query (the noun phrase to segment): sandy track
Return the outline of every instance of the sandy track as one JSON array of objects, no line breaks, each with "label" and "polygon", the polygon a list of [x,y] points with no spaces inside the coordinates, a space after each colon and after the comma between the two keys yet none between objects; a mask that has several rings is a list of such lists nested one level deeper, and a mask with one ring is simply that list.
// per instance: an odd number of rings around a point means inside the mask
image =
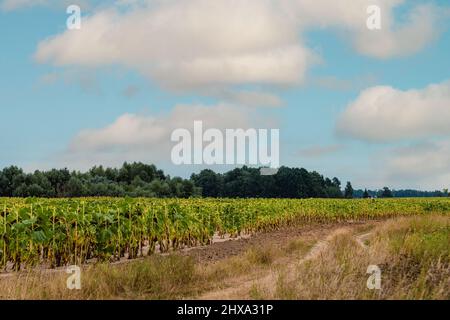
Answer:
[{"label": "sandy track", "polygon": [[[326,230],[327,234],[319,239],[303,258],[297,259],[282,258],[277,265],[283,265],[282,269],[277,268],[269,270],[266,272],[248,277],[241,277],[229,283],[227,288],[207,292],[196,298],[202,300],[227,300],[250,299],[249,292],[255,285],[259,289],[263,289],[269,297],[274,295],[275,291],[274,283],[276,283],[281,271],[284,278],[288,281],[294,279],[298,266],[308,261],[318,257],[328,248],[330,241],[338,235],[350,233],[354,230],[352,226],[337,226]],[[355,240],[364,248],[368,247],[364,243],[372,233],[366,233],[361,235],[355,236]],[[316,236],[323,232],[317,232]]]},{"label": "sandy track", "polygon": [[324,239],[332,232],[339,228],[361,226],[369,222],[340,222],[342,223],[320,224],[314,224],[292,227],[285,227],[279,230],[255,234],[250,237],[243,238],[236,240],[230,240],[218,243],[214,243],[208,246],[191,248],[190,250],[180,252],[180,254],[192,256],[197,261],[201,263],[218,261],[226,258],[244,253],[251,247],[265,247],[266,245],[281,246],[292,240],[299,238],[306,240],[311,240]]}]

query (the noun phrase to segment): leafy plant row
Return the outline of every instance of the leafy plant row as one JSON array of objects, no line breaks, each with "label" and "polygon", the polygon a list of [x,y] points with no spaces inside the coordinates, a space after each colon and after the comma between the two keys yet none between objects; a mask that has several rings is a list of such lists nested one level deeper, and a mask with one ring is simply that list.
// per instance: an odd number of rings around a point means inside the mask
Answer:
[{"label": "leafy plant row", "polygon": [[228,235],[234,237],[244,233],[252,233],[274,229],[294,223],[326,222],[375,219],[404,215],[418,215],[433,212],[448,214],[450,210],[450,199],[441,198],[429,199],[338,200],[328,199],[172,199],[90,198],[68,199],[22,199],[0,198],[0,267],[18,269],[39,264],[45,264],[55,267],[71,264],[80,264],[92,259],[99,261],[112,261],[126,257],[131,258],[186,247],[210,244],[214,235]]}]

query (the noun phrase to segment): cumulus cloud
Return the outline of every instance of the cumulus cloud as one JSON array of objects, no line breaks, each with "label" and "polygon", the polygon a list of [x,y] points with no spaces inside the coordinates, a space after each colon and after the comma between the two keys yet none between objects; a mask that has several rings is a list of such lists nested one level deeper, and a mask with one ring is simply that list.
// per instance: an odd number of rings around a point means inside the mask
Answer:
[{"label": "cumulus cloud", "polygon": [[254,116],[250,110],[230,105],[220,104],[215,106],[192,105],[178,105],[170,113],[153,115],[135,114],[126,113],[119,117],[111,124],[102,128],[81,130],[72,140],[67,149],[59,158],[59,166],[66,165],[71,167],[84,168],[100,163],[107,165],[119,165],[124,161],[143,161],[156,163],[160,162],[166,164],[170,162],[170,153],[174,143],[170,141],[173,130],[180,128],[185,128],[192,132],[194,121],[198,120],[203,122],[203,128],[215,128],[222,130],[229,128],[255,128],[266,127],[270,124],[263,119]]},{"label": "cumulus cloud", "polygon": [[422,89],[408,90],[404,91],[387,86],[377,86],[364,90],[355,101],[350,104],[343,113],[338,121],[337,130],[340,134],[367,141],[384,142],[400,139],[423,138],[434,136],[441,136],[450,134],[450,80],[439,84],[432,84]]},{"label": "cumulus cloud", "polygon": [[355,47],[361,53],[366,55],[384,59],[397,56],[404,56],[418,51],[424,47],[436,37],[438,32],[436,29],[437,12],[436,8],[430,5],[421,5],[412,9],[406,17],[406,22],[396,26],[389,17],[385,17],[385,24],[380,31],[371,31],[367,29],[363,29],[356,32],[354,43]]},{"label": "cumulus cloud", "polygon": [[311,55],[310,51],[300,44],[295,28],[274,8],[274,4],[267,0],[231,1],[219,0],[215,1],[199,0],[189,1],[164,1],[123,13],[115,8],[101,11],[84,20],[82,25],[82,29],[76,32],[68,32],[41,42],[35,56],[40,63],[50,61],[57,65],[77,65],[96,66],[114,64],[121,64],[139,71],[162,84],[173,89],[185,89],[216,85],[234,85],[252,83],[291,84],[301,80]]},{"label": "cumulus cloud", "polygon": [[389,183],[406,187],[414,187],[424,189],[441,189],[450,187],[450,140],[444,140],[440,141],[423,143],[395,149],[393,152],[388,155],[383,163],[386,179]]},{"label": "cumulus cloud", "polygon": [[[416,5],[402,17],[402,22],[394,18],[394,9],[407,2],[403,0],[362,0],[358,1],[350,0],[335,1],[329,0],[318,0],[314,1],[304,0],[295,0],[291,2],[295,9],[291,11],[297,18],[305,29],[318,27],[338,30],[353,46],[360,53],[371,57],[383,59],[415,53],[433,40],[437,33],[436,23],[440,17],[439,10],[432,4]],[[368,30],[366,23],[368,17],[367,8],[374,5],[379,6],[381,15],[381,30]]]},{"label": "cumulus cloud", "polygon": [[450,80],[437,84],[432,84],[424,88],[409,90],[401,90],[386,86],[379,86],[370,88],[363,91],[354,102],[350,103],[340,117],[337,124],[337,133],[368,142],[391,143],[387,145],[380,145],[376,152],[370,157],[373,170],[366,171],[362,180],[368,185],[375,185],[379,187],[386,185],[394,186],[398,188],[441,189],[448,186],[450,179]]},{"label": "cumulus cloud", "polygon": [[[136,70],[172,90],[195,90],[200,88],[249,84],[289,85],[301,83],[309,66],[317,60],[316,55],[302,42],[302,33],[315,28],[326,28],[343,31],[359,52],[373,57],[384,58],[416,52],[431,41],[435,33],[436,10],[431,5],[412,8],[406,22],[399,24],[394,21],[392,10],[404,1],[392,0],[333,1],[329,0],[287,0],[283,1],[267,0],[171,0],[167,1],[120,1],[108,8],[103,8],[83,20],[82,29],[77,31],[68,31],[43,41],[39,44],[35,57],[40,62],[48,62],[58,65],[78,65],[94,67],[116,64]],[[370,31],[366,26],[368,4],[378,4],[382,10],[382,30]]]}]

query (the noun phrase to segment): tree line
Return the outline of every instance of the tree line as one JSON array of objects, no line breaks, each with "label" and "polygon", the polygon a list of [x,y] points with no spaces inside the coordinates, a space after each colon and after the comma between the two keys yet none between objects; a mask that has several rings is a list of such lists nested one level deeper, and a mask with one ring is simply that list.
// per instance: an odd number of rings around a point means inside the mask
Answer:
[{"label": "tree line", "polygon": [[365,190],[360,189],[354,191],[354,198],[388,198],[392,197],[399,198],[404,198],[425,197],[448,197],[449,195],[448,189],[444,189],[441,191],[438,190],[434,191],[425,191],[409,189],[392,190],[387,187],[382,188],[384,189],[376,190],[369,190],[365,189]]},{"label": "tree line", "polygon": [[0,173],[0,196],[7,197],[86,197],[90,196],[133,197],[177,197],[184,198],[201,195],[201,191],[195,187],[191,180],[177,177],[172,178],[154,166],[141,163],[124,163],[121,168],[105,168],[101,166],[95,166],[86,172],[70,171],[66,169],[53,169],[49,171],[36,171],[32,173],[26,173],[21,169],[15,166],[4,168]]},{"label": "tree line", "polygon": [[270,176],[264,176],[260,174],[260,169],[246,167],[238,168],[222,174],[207,169],[186,179],[178,177],[171,177],[153,165],[136,162],[134,163],[125,163],[119,168],[105,168],[101,166],[95,166],[86,172],[72,171],[66,169],[54,169],[47,171],[36,171],[32,173],[26,173],[21,168],[14,166],[7,167],[0,171],[0,197],[86,197],[90,196],[135,197],[174,197],[185,198],[192,197],[273,198],[303,198],[312,197],[339,198],[343,196],[340,189],[341,183],[338,178],[328,179],[316,172],[309,172],[305,169],[281,167],[276,175]]},{"label": "tree line", "polygon": [[[349,181],[342,190],[341,181],[337,178],[327,178],[315,171],[310,172],[303,168],[281,167],[276,174],[271,176],[261,175],[259,168],[244,167],[234,169],[224,173],[217,173],[209,169],[202,170],[199,174],[193,173],[189,179],[168,176],[154,165],[136,162],[134,163],[125,163],[119,168],[105,168],[101,166],[95,166],[86,172],[70,171],[66,168],[26,173],[21,168],[14,166],[7,167],[0,171],[0,197],[97,197],[101,196],[120,197],[176,197],[180,198],[199,197],[256,198],[348,198],[414,196],[421,196],[419,191],[409,190],[391,191],[387,187],[382,190],[373,191],[367,190],[354,190]],[[432,196],[444,196],[444,192],[437,192],[425,194]]]},{"label": "tree line", "polygon": [[336,177],[332,179],[326,178],[314,171],[310,172],[302,168],[295,168],[281,167],[275,175],[266,176],[260,174],[260,169],[245,166],[227,172],[223,174],[206,169],[197,174],[192,174],[191,179],[195,185],[201,188],[203,197],[260,198],[339,198],[343,197],[340,180]]}]

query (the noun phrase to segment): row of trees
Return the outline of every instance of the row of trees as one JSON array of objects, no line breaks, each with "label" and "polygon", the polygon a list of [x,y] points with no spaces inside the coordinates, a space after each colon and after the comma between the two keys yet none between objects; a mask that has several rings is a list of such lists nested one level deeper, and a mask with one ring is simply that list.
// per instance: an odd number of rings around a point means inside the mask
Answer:
[{"label": "row of trees", "polygon": [[0,197],[80,197],[84,196],[145,197],[178,197],[183,198],[201,196],[205,197],[274,198],[307,198],[311,197],[334,198],[342,198],[341,183],[338,178],[325,178],[317,172],[309,172],[304,169],[281,167],[276,175],[270,176],[262,176],[259,169],[246,167],[235,169],[223,174],[217,173],[211,170],[204,170],[197,174],[193,174],[190,179],[183,179],[179,177],[172,178],[154,166],[141,163],[124,163],[121,168],[105,168],[97,165],[86,172],[71,171],[64,169],[26,173],[20,168],[13,166],[3,169],[0,173]]},{"label": "row of trees", "polygon": [[26,173],[20,168],[13,166],[3,169],[0,173],[0,197],[80,197],[84,196],[143,197],[175,197],[184,198],[201,196],[206,197],[255,198],[348,198],[391,197],[444,196],[448,195],[448,190],[431,192],[426,192],[411,190],[404,190],[392,191],[386,187],[381,190],[354,190],[350,182],[341,191],[341,182],[337,177],[330,179],[325,177],[314,171],[310,172],[302,168],[295,168],[281,167],[275,175],[269,176],[261,175],[260,169],[247,167],[237,168],[222,174],[206,169],[197,174],[192,174],[189,180],[178,177],[171,177],[155,166],[141,163],[124,163],[121,168],[105,168],[97,165],[86,172],[71,171],[64,169]]},{"label": "row of trees", "polygon": [[437,191],[424,191],[407,189],[405,190],[392,190],[387,187],[382,188],[384,189],[376,190],[358,190],[354,191],[354,196],[358,198],[369,198],[373,197],[382,198],[388,198],[392,197],[399,198],[425,197],[448,197],[449,195],[448,189],[444,189],[443,191],[435,190]]},{"label": "row of trees", "polygon": [[230,171],[223,174],[217,173],[211,170],[204,170],[197,174],[192,174],[191,179],[195,185],[201,188],[203,197],[234,197],[243,198],[247,197],[256,198],[320,198],[342,198],[341,183],[338,178],[328,179],[316,172],[309,172],[305,169],[282,167],[279,169],[277,174],[270,176],[261,175],[259,169],[244,166]]},{"label": "row of trees", "polygon": [[125,196],[136,197],[184,197],[199,196],[201,193],[191,180],[183,179],[178,177],[172,178],[164,174],[162,170],[158,170],[154,165],[148,165],[141,163],[135,163],[131,164],[125,163],[120,169],[112,168],[95,167],[84,173],[65,169],[45,171],[36,171],[32,173],[26,173],[21,169],[14,166],[3,169],[0,173],[0,196],[7,197],[71,197],[94,196],[110,196],[121,197]]}]

